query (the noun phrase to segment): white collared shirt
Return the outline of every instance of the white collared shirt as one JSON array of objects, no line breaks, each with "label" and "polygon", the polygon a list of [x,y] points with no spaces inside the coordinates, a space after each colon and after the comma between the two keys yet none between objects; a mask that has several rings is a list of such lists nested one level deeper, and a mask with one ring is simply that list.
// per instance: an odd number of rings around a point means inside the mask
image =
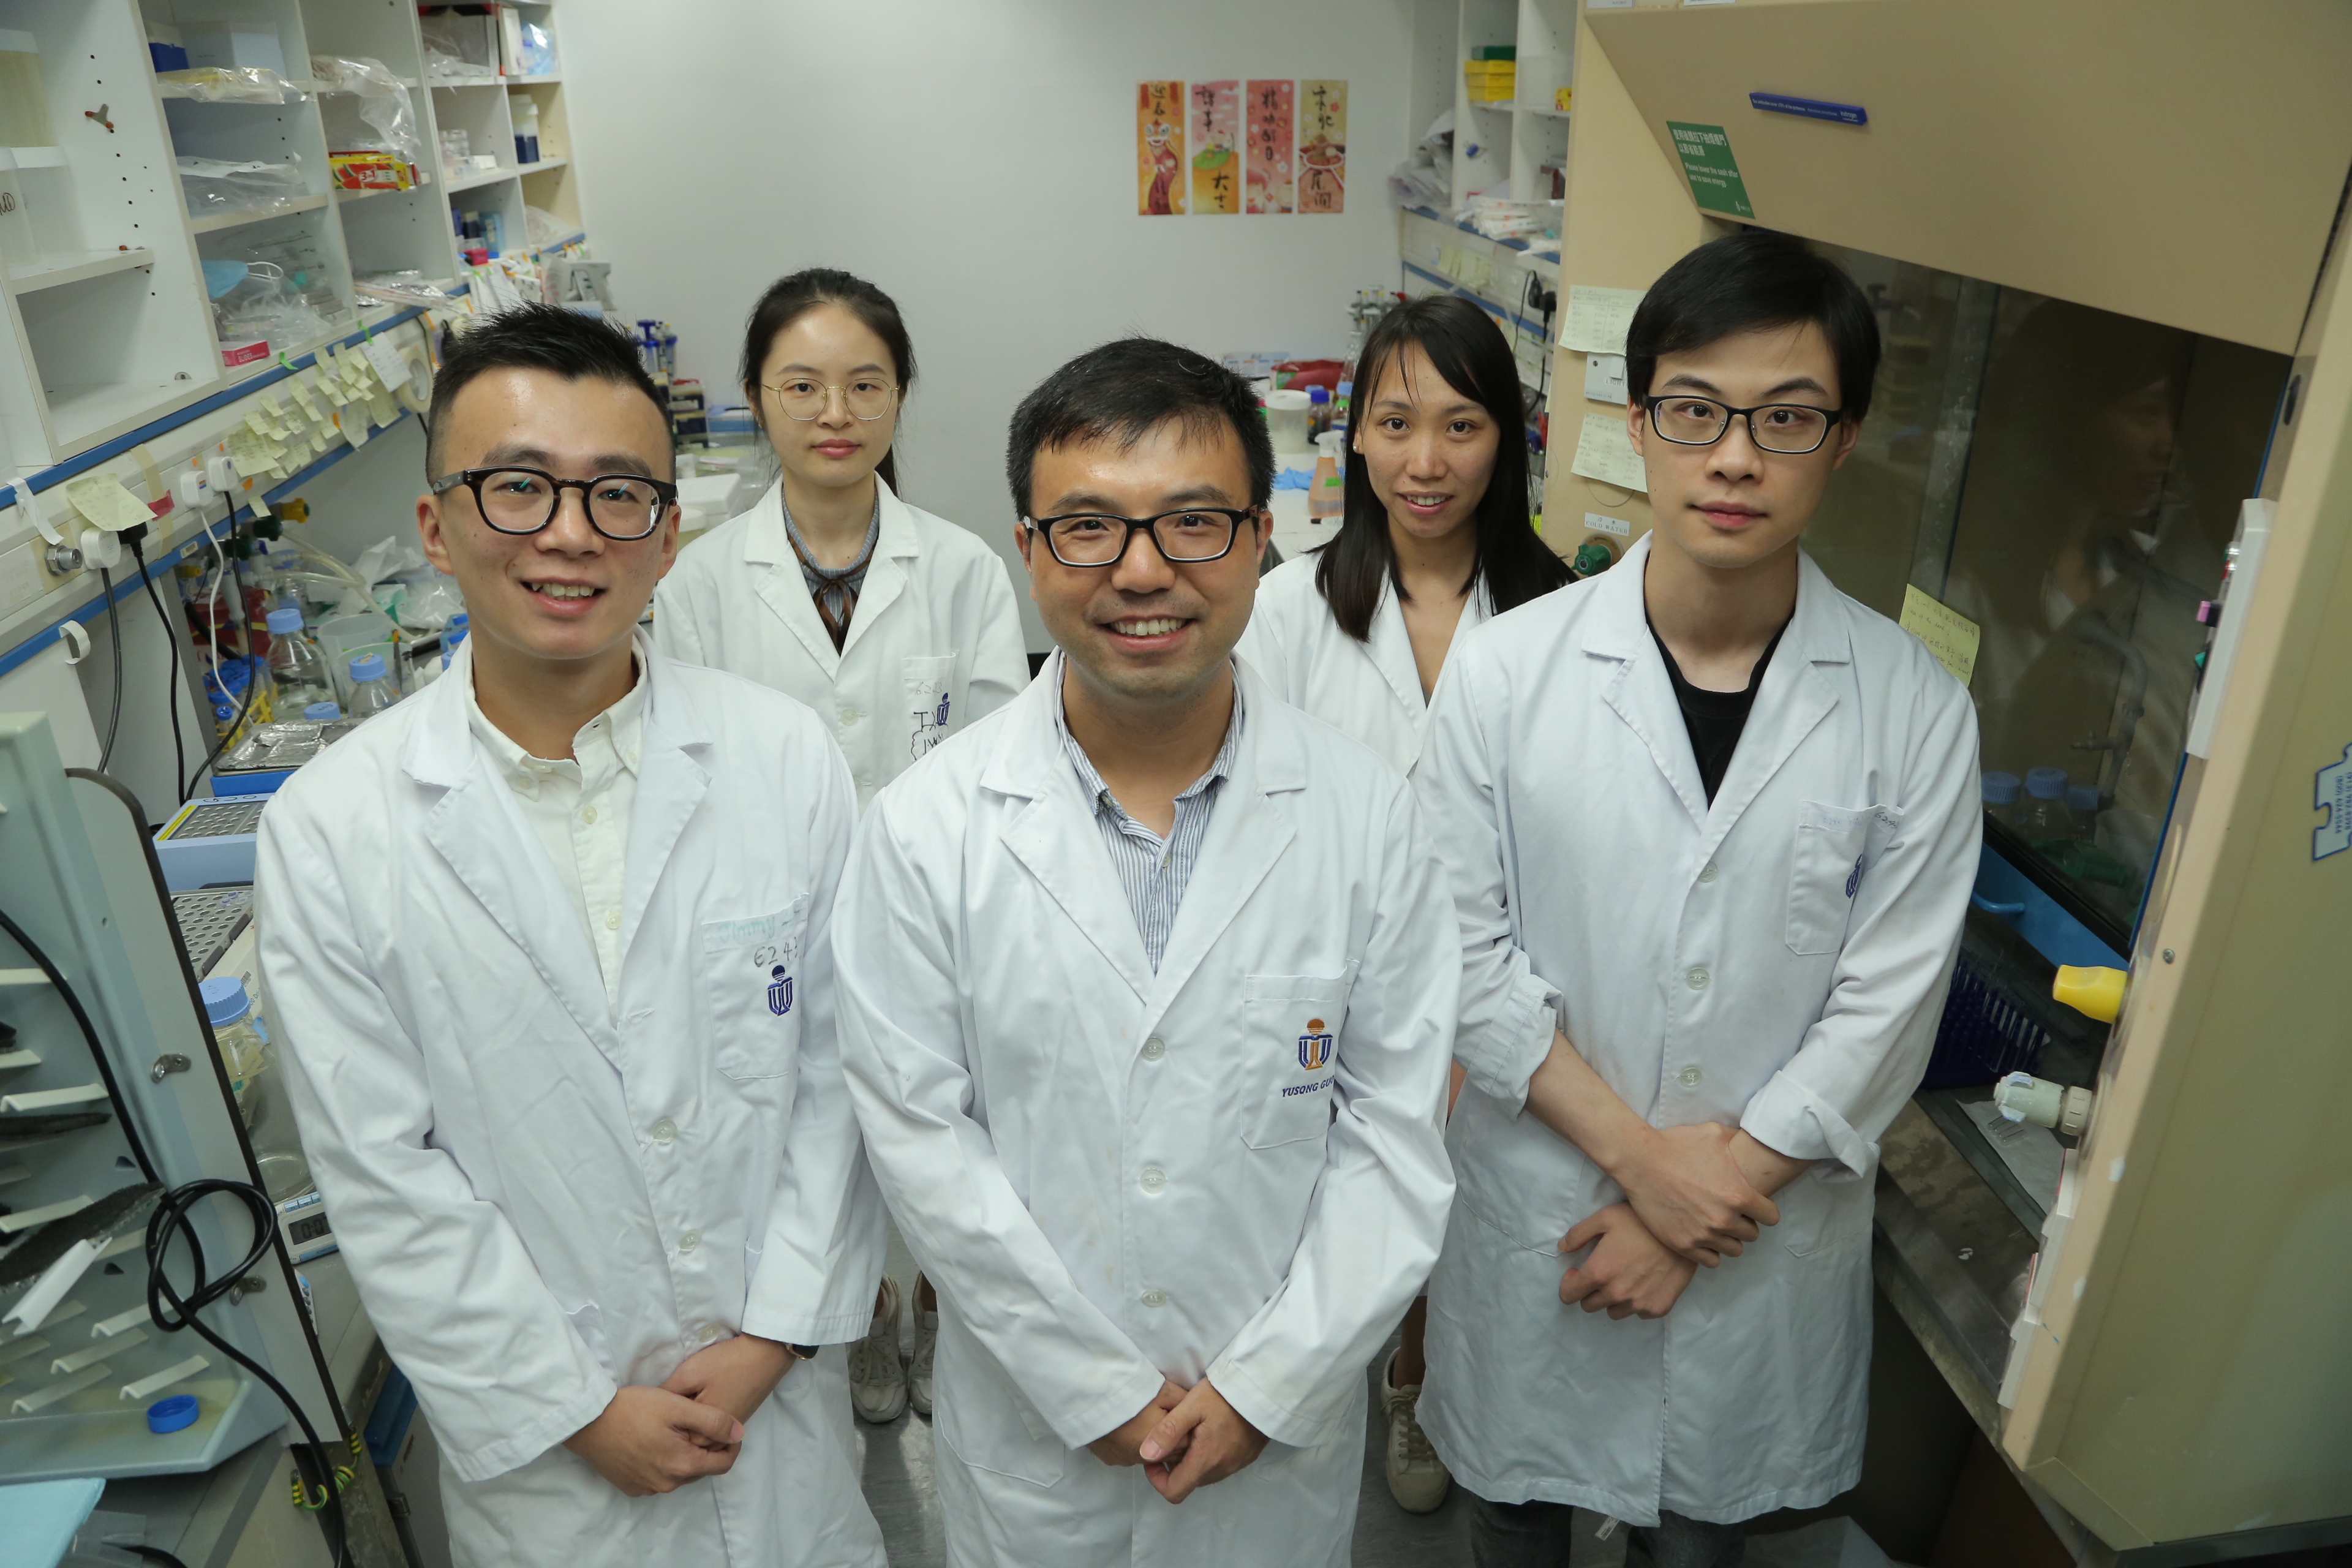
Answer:
[{"label": "white collared shirt", "polygon": [[498,773],[513,793],[579,910],[596,956],[610,1004],[617,1005],[624,887],[629,822],[634,807],[646,689],[643,670],[633,665],[633,685],[623,697],[581,729],[572,739],[572,758],[551,760],[534,757],[487,719],[476,700],[468,658],[464,690],[469,727]]}]

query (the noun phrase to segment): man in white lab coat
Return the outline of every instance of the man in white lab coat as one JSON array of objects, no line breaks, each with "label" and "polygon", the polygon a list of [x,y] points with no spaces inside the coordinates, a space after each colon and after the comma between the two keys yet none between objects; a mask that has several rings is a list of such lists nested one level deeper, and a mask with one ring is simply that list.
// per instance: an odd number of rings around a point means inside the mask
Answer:
[{"label": "man in white lab coat", "polygon": [[665,659],[635,628],[677,545],[667,414],[625,336],[550,306],[503,313],[448,345],[427,424],[430,490],[417,508],[425,552],[464,589],[472,632],[442,679],[364,725],[296,775],[265,813],[258,854],[261,972],[282,1034],[301,1137],[371,1321],[413,1384],[440,1447],[452,1549],[460,1564],[716,1563],[881,1568],[881,1538],[858,1490],[842,1351],[814,1352],[864,1333],[881,1260],[880,1212],[839,1069],[829,919],[856,807],[848,770],[824,726],[799,703],[741,679]]},{"label": "man in white lab coat", "polygon": [[1878,1138],[1919,1079],[1934,1038],[1978,856],[1976,723],[1968,695],[1914,637],[1840,594],[1799,547],[1801,533],[1866,412],[1879,342],[1871,308],[1849,278],[1794,239],[1755,230],[1712,242],[1682,259],[1650,289],[1628,333],[1629,425],[1647,470],[1654,526],[1617,567],[1465,633],[1442,680],[1415,784],[1454,880],[1466,956],[1458,1053],[1469,1078],[1447,1131],[1461,1196],[1432,1286],[1424,1428],[1475,1503],[1474,1561],[1482,1568],[1565,1564],[1570,1504],[1641,1526],[1631,1562],[1727,1568],[1743,1553],[1741,1522],[1772,1509],[1817,1505],[1854,1483],[1862,1457],[1870,1331],[1870,1224]]},{"label": "man in white lab coat", "polygon": [[1230,655],[1250,612],[1273,458],[1247,384],[1195,353],[1142,339],[1092,350],[1048,377],[1014,416],[1008,464],[1034,599],[1061,650],[1013,703],[934,751],[881,793],[861,824],[836,921],[846,1071],[883,1191],[940,1299],[934,1457],[951,1564],[1041,1568],[1305,1568],[1345,1565],[1360,1484],[1368,1364],[1434,1258],[1452,1188],[1436,1126],[1459,991],[1459,949],[1446,892],[1403,779],[1364,747],[1289,707]]}]

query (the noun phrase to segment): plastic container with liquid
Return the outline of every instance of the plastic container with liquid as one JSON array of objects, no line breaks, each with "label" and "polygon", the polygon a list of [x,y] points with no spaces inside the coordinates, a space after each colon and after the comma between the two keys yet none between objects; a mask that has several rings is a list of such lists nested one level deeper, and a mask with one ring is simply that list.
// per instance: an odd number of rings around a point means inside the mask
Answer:
[{"label": "plastic container with liquid", "polygon": [[335,693],[331,676],[322,654],[303,628],[301,612],[298,607],[283,606],[269,612],[264,622],[270,637],[267,664],[277,692],[273,711],[281,721],[303,713],[311,704],[334,701]]},{"label": "plastic container with liquid", "polygon": [[242,982],[232,975],[204,980],[198,988],[235,1100],[243,1111],[252,1080],[269,1065],[269,1044],[266,1027]]},{"label": "plastic container with liquid", "polygon": [[350,699],[350,715],[353,721],[362,721],[395,705],[402,696],[388,673],[381,654],[369,653],[352,658],[348,667],[352,684]]},{"label": "plastic container with liquid", "polygon": [[1311,402],[1308,393],[1303,390],[1279,389],[1268,393],[1265,400],[1268,426],[1274,450],[1278,454],[1299,455],[1310,450]]},{"label": "plastic container with liquid", "polygon": [[2026,799],[2019,804],[2016,826],[2030,842],[2071,837],[2072,824],[2065,799],[2070,782],[2064,768],[2046,766],[2030,769],[2023,779]]},{"label": "plastic container with liquid", "polygon": [[1331,431],[1318,438],[1318,454],[1307,492],[1307,511],[1310,519],[1338,519],[1345,514],[1345,434]]}]

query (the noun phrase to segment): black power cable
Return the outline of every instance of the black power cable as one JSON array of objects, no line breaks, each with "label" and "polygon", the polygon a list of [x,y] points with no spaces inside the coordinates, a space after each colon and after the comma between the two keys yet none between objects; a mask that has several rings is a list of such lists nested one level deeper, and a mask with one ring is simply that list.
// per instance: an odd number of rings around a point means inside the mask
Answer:
[{"label": "black power cable", "polygon": [[[299,1506],[324,1513],[320,1525],[329,1541],[334,1568],[347,1563],[348,1526],[339,1492],[352,1471],[337,1465],[298,1402],[270,1373],[215,1333],[196,1313],[226,1296],[268,1257],[277,1231],[277,1210],[264,1190],[249,1183],[205,1177],[165,1191],[149,1219],[146,1238],[148,1310],[154,1325],[168,1334],[190,1329],[268,1388],[295,1419],[308,1447],[292,1450],[306,1482],[296,1496]],[[149,1183],[161,1182],[94,1025],[75,988],[38,943],[2,909],[0,927],[31,958],[67,1005],[96,1062],[137,1165]],[[246,1257],[215,1280],[208,1278],[201,1245],[187,1215],[198,1202],[218,1193],[244,1202],[255,1230]],[[171,1284],[163,1263],[174,1235],[184,1240],[191,1258],[191,1287],[184,1297]],[[356,1435],[351,1440],[354,1458],[360,1451]]]},{"label": "black power cable", "polygon": [[112,662],[111,684],[112,700],[109,723],[99,765],[100,773],[106,770],[115,745],[122,710],[124,677],[122,646],[118,607],[110,572],[100,567],[104,603],[108,616]]},{"label": "black power cable", "polygon": [[174,750],[174,786],[177,806],[187,803],[191,787],[186,767],[178,705],[184,677],[179,647],[184,634],[175,629],[158,595],[138,537],[131,537],[128,540],[148,597],[166,635],[171,656],[172,685],[166,695]]}]

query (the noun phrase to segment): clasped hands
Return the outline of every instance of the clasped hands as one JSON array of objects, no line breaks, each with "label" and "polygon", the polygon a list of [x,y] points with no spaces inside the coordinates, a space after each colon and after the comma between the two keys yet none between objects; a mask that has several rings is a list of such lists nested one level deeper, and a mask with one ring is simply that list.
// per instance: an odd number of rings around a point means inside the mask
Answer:
[{"label": "clasped hands", "polygon": [[1171,1504],[1180,1504],[1196,1489],[1230,1477],[1257,1459],[1269,1439],[1238,1414],[1206,1379],[1188,1390],[1164,1378],[1160,1393],[1132,1418],[1087,1446],[1106,1466],[1141,1466],[1150,1483]]},{"label": "clasped hands", "polygon": [[1612,1319],[1662,1317],[1672,1308],[1700,1266],[1713,1268],[1759,1238],[1761,1227],[1778,1223],[1780,1212],[1769,1194],[1803,1167],[1730,1126],[1706,1122],[1666,1129],[1648,1129],[1602,1166],[1625,1193],[1625,1199],[1582,1220],[1559,1245],[1563,1255],[1592,1248],[1589,1258],[1565,1273],[1559,1291],[1562,1301],[1591,1312],[1606,1311]]},{"label": "clasped hands", "polygon": [[670,1492],[692,1481],[728,1471],[739,1455],[747,1422],[786,1374],[796,1358],[785,1345],[756,1336],[739,1333],[707,1345],[688,1356],[662,1384],[621,1386],[603,1413],[564,1443],[614,1488],[632,1497]]}]

